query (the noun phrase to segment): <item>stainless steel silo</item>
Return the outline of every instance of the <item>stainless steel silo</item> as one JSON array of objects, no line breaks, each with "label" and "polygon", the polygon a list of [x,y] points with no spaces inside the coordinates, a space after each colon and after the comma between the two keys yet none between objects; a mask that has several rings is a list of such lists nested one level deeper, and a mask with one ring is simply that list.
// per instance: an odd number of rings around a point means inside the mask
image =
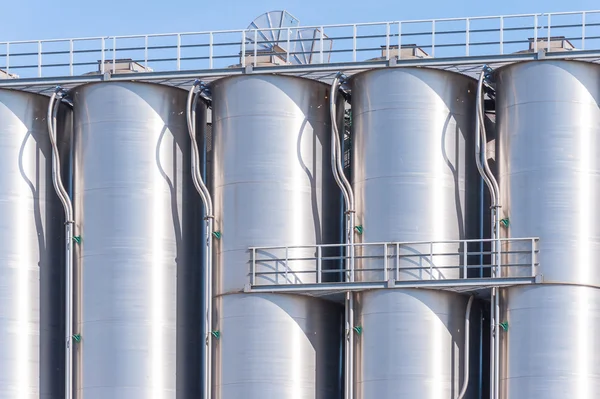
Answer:
[{"label": "stainless steel silo", "polygon": [[[336,304],[307,296],[272,294],[242,294],[244,288],[250,281],[250,246],[309,245],[340,242],[341,198],[330,169],[330,123],[327,85],[304,79],[272,75],[255,75],[218,80],[212,85],[213,103],[213,193],[215,212],[215,227],[222,235],[216,242],[215,303],[214,326],[220,333],[220,340],[213,340],[215,350],[213,379],[214,399],[305,398],[324,399],[337,398],[340,392],[340,336],[341,312]],[[290,274],[303,270],[315,270],[315,262],[289,262]],[[289,257],[316,256],[316,249],[290,250]],[[294,277],[304,282],[315,282],[315,274],[299,274]],[[258,278],[258,284],[269,284],[269,277]]]},{"label": "stainless steel silo", "polygon": [[76,247],[76,333],[82,336],[76,347],[76,393],[86,399],[161,399],[198,398],[200,394],[199,380],[203,339],[199,333],[203,316],[199,306],[201,300],[199,279],[202,261],[202,205],[191,178],[189,140],[186,122],[186,92],[175,88],[151,84],[126,82],[109,82],[81,86],[71,91],[74,105],[75,208],[76,234],[81,237],[81,244]]},{"label": "stainless steel silo", "polygon": [[[356,224],[363,226],[363,233],[356,239],[365,243],[389,242],[458,240],[477,237],[478,229],[479,188],[473,148],[476,82],[465,76],[449,72],[420,68],[393,68],[365,72],[351,77],[353,129],[352,177],[356,200]],[[357,339],[356,388],[359,399],[424,398],[452,398],[457,396],[461,388],[464,354],[464,324],[466,297],[449,291],[403,289],[366,291],[359,295],[356,324],[362,327],[362,335]],[[401,259],[399,280],[459,278],[460,269],[434,269],[441,266],[461,265],[458,257],[433,256],[433,274],[427,271],[429,259],[427,255],[422,258]],[[459,253],[461,245],[457,243],[415,246],[412,252],[424,254]],[[381,249],[363,250],[362,255],[377,256],[381,258],[357,262],[357,269],[384,268]],[[365,272],[356,272],[356,279],[383,280],[383,273]],[[420,265],[426,270],[408,269]]]},{"label": "stainless steel silo", "polygon": [[[46,120],[49,98],[44,96],[11,90],[0,90],[0,398],[48,399],[64,397],[64,354],[65,349],[64,322],[64,263],[63,210],[52,184],[52,153]],[[71,112],[63,107],[58,116],[62,130],[57,133],[59,150],[62,157],[63,179],[68,180]]]},{"label": "stainless steel silo", "polygon": [[[509,329],[501,335],[501,397],[513,399],[546,399],[569,398],[588,399],[600,397],[600,358],[597,354],[600,342],[597,333],[600,328],[600,269],[596,263],[600,255],[600,229],[597,206],[600,196],[600,65],[575,61],[541,61],[514,64],[496,71],[497,98],[496,113],[498,128],[497,158],[503,217],[509,219],[509,226],[502,234],[511,237],[539,236],[539,262],[544,284],[523,288],[515,287],[504,290],[502,306]],[[514,270],[511,274],[520,274],[521,270]]]}]

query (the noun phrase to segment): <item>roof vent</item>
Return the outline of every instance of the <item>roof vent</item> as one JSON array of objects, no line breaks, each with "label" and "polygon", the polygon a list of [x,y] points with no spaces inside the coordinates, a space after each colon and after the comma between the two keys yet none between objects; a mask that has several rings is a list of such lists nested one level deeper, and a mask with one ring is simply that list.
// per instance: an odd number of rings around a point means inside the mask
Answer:
[{"label": "roof vent", "polygon": [[537,50],[548,51],[548,47],[550,52],[570,51],[575,50],[575,48],[572,43],[563,36],[556,36],[549,39],[547,37],[543,38],[537,38],[537,40],[533,38],[529,38],[529,49],[527,52],[535,52],[535,44],[537,41]]},{"label": "roof vent", "polygon": [[[104,71],[113,73],[113,68],[115,74],[128,73],[152,72],[152,69],[145,67],[139,63],[134,61],[131,59],[125,58],[127,59],[105,60],[104,63]],[[102,73],[102,61],[98,61],[98,73]]]},{"label": "roof vent", "polygon": [[[412,59],[431,58],[423,49],[414,44],[401,45],[400,51],[398,48],[398,45],[389,45],[389,54],[390,58],[407,59]],[[387,54],[386,46],[381,46],[382,50],[382,57],[386,59],[386,52]]]}]

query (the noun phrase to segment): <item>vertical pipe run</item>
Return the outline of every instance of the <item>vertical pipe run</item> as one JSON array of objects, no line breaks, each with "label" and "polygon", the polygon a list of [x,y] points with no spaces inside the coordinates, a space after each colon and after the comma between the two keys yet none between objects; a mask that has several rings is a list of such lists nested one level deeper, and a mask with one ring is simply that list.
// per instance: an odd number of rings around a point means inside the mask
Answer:
[{"label": "vertical pipe run", "polygon": [[[337,94],[340,84],[341,73],[337,73],[332,83],[330,97],[330,112],[332,128],[331,145],[331,153],[332,171],[336,182],[343,194],[346,207],[346,246],[347,250],[345,266],[346,272],[346,281],[354,281],[354,197],[353,191],[351,185],[344,174],[341,159],[342,154],[337,123]],[[352,292],[348,291],[345,298],[346,332],[345,380],[345,399],[353,399],[353,348],[354,344],[353,337],[354,305],[354,300]]]},{"label": "vertical pipe run", "polygon": [[464,363],[464,370],[463,383],[457,399],[463,399],[468,387],[469,379],[469,371],[470,373],[469,364],[470,352],[469,348],[470,342],[470,316],[472,304],[474,299],[473,294],[469,298],[466,309],[465,318],[465,336]]},{"label": "vertical pipe run", "polygon": [[202,91],[202,88],[196,92],[196,88],[200,85],[201,81],[196,81],[190,90],[188,96],[186,112],[189,133],[191,141],[191,169],[194,185],[201,197],[205,208],[205,222],[206,244],[204,272],[203,276],[204,286],[206,313],[206,318],[204,328],[204,332],[206,348],[204,363],[204,372],[202,378],[205,399],[211,399],[212,371],[212,288],[212,246],[213,224],[214,220],[212,199],[208,190],[202,178],[199,165],[200,161],[199,152],[196,137],[196,107],[198,99]]},{"label": "vertical pipe run", "polygon": [[65,242],[66,248],[65,267],[66,271],[65,294],[66,295],[65,302],[66,318],[65,323],[65,332],[66,338],[65,345],[65,399],[72,399],[73,395],[73,362],[72,355],[73,333],[73,265],[73,208],[72,203],[64,187],[60,173],[61,169],[56,136],[57,126],[57,116],[62,95],[62,90],[59,86],[52,95],[50,99],[47,116],[48,129],[50,140],[52,147],[52,177],[55,190],[63,206],[65,214]]}]

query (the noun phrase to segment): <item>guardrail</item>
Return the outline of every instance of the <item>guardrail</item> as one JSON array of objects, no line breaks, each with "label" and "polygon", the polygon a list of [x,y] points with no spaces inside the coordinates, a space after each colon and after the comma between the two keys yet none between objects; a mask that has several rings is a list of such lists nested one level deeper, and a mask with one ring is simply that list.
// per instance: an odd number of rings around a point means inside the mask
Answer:
[{"label": "guardrail", "polygon": [[275,43],[273,38],[278,37],[279,48],[266,56],[277,56],[281,63],[303,63],[320,64],[330,62],[340,63],[404,57],[397,47],[419,48],[427,53],[426,57],[464,57],[507,54],[531,49],[536,52],[541,45],[550,50],[550,42],[541,40],[563,35],[578,50],[600,50],[600,10],[593,11],[418,20],[279,28],[119,36],[92,37],[46,40],[0,42],[0,69],[23,78],[75,76],[93,72],[99,73],[116,72],[116,60],[130,59],[139,64],[142,70],[167,71],[199,70],[225,68],[237,64],[242,66],[259,63],[265,54],[258,49]]},{"label": "guardrail", "polygon": [[[307,246],[288,246],[254,247],[249,248],[251,256],[250,286],[257,286],[316,284],[342,282],[385,282],[391,279],[398,281],[452,280],[467,280],[474,277],[502,278],[507,277],[535,277],[537,273],[539,251],[538,247],[539,237],[517,238],[466,240],[398,242],[334,244]],[[497,252],[501,254],[502,261],[500,265],[495,265],[492,260]],[[492,251],[492,242],[500,243],[500,251]],[[354,251],[348,251],[348,247],[354,247]],[[354,254],[351,259],[348,254]]]}]

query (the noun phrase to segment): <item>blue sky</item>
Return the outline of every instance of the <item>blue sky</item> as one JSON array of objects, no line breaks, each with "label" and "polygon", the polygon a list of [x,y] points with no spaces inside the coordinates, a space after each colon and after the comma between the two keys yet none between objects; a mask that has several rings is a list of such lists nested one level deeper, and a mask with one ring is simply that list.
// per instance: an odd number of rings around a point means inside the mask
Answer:
[{"label": "blue sky", "polygon": [[202,0],[112,0],[104,1],[76,0],[0,0],[0,42],[4,41],[135,34],[233,29],[243,29],[257,16],[266,11],[285,9],[297,17],[303,25],[313,25],[377,21],[419,19],[524,13],[591,10],[600,8],[600,0],[498,0],[494,1],[484,0],[406,0],[363,0],[357,1],[327,0],[265,0],[261,1],[217,0],[210,1]]}]

